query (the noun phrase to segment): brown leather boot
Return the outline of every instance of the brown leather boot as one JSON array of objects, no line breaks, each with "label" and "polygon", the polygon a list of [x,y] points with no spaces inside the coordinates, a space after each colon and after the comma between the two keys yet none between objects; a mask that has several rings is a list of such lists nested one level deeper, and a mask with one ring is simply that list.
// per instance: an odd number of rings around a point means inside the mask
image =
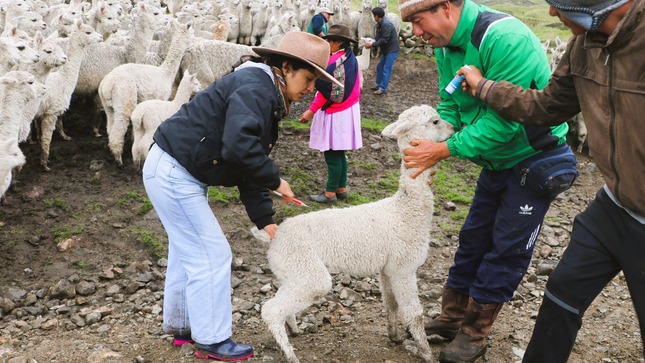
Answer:
[{"label": "brown leather boot", "polygon": [[440,315],[431,321],[425,324],[426,335],[439,335],[450,340],[454,339],[461,326],[462,321],[464,317],[464,312],[468,303],[469,295],[456,291],[444,284],[442,295],[442,311]]},{"label": "brown leather boot", "polygon": [[492,325],[503,305],[502,303],[494,303],[481,305],[477,303],[470,297],[460,329],[454,340],[441,351],[439,359],[441,363],[460,363],[473,362],[485,353],[487,347],[486,338],[490,332]]}]

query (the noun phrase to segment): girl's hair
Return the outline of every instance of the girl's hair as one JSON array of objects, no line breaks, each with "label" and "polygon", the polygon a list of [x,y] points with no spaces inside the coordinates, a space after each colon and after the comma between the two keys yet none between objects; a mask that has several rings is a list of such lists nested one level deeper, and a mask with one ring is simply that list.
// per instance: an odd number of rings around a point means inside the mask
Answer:
[{"label": "girl's hair", "polygon": [[281,68],[284,61],[291,65],[292,69],[296,71],[303,68],[308,70],[315,74],[318,72],[314,67],[307,63],[303,61],[293,58],[285,56],[273,54],[266,57],[266,64],[273,67]]},{"label": "girl's hair", "polygon": [[273,54],[264,58],[255,56],[247,55],[242,56],[237,62],[233,64],[229,73],[233,72],[234,69],[238,67],[245,62],[250,61],[259,63],[263,62],[272,67],[281,68],[284,61],[291,65],[292,69],[296,71],[300,69],[306,69],[310,71],[315,74],[319,73],[314,67],[307,63],[303,61],[293,58],[285,56]]}]

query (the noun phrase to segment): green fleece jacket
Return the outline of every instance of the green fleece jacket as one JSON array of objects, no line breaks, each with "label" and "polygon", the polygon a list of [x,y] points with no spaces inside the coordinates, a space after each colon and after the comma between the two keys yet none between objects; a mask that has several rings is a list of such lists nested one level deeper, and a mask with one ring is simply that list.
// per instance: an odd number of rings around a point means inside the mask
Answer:
[{"label": "green fleece jacket", "polygon": [[496,81],[505,80],[526,88],[541,89],[548,83],[550,71],[546,55],[539,40],[526,25],[517,19],[507,15],[476,4],[469,0],[465,0],[458,26],[449,45],[436,51],[441,101],[437,109],[441,117],[452,124],[457,131],[447,142],[451,155],[470,160],[489,170],[502,170],[510,168],[528,157],[566,142],[567,124],[552,127],[540,126],[527,126],[503,118],[484,102],[463,92],[459,87],[451,96],[444,89],[454,77],[458,69],[464,65],[473,65],[482,71],[485,78]]}]

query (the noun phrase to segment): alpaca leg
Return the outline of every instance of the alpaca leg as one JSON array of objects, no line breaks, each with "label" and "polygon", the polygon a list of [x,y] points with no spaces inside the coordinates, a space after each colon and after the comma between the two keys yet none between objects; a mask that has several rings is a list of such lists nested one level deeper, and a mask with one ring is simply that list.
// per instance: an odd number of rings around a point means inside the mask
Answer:
[{"label": "alpaca leg", "polygon": [[297,322],[294,314],[291,315],[287,316],[286,321],[293,335],[298,335],[300,332],[299,327],[298,329]]},{"label": "alpaca leg", "polygon": [[381,290],[385,307],[386,308],[388,336],[391,341],[398,344],[404,342],[405,336],[399,327],[398,320],[398,305],[395,297],[392,291],[392,282],[388,276],[385,273],[381,272],[380,279]]},{"label": "alpaca leg", "polygon": [[285,321],[310,305],[313,301],[308,303],[298,297],[298,287],[290,288],[284,285],[277,292],[275,297],[267,301],[262,308],[262,317],[284,355],[289,363],[298,363],[300,362],[294,352],[293,347],[289,341],[285,325]]},{"label": "alpaca leg", "polygon": [[67,141],[71,141],[73,139],[65,133],[63,125],[62,116],[58,116],[60,117],[57,117],[56,126],[56,130],[57,130],[60,137]]},{"label": "alpaca leg", "polygon": [[97,93],[90,107],[93,111],[94,115],[92,118],[92,125],[93,133],[95,137],[101,137],[102,135],[100,132],[100,126],[103,114],[101,104],[100,98]]},{"label": "alpaca leg", "polygon": [[136,98],[132,101],[129,100],[124,102],[117,107],[115,105],[112,128],[108,130],[108,143],[110,150],[112,153],[119,166],[123,165],[122,159],[123,147],[125,142],[125,138],[130,122],[130,116],[136,104]]},{"label": "alpaca leg", "polygon": [[318,298],[328,293],[331,289],[331,277],[322,263],[319,268],[312,266],[308,266],[302,271],[307,271],[307,278],[303,281],[302,279],[287,281],[283,279],[283,284],[279,289],[275,296],[264,304],[262,308],[262,317],[284,354],[289,363],[300,363],[294,352],[293,348],[288,339],[285,324],[288,320],[291,328],[297,328],[295,320],[295,315],[301,311],[309,307]]},{"label": "alpaca leg", "polygon": [[119,112],[115,112],[114,118],[114,122],[111,129],[108,133],[108,145],[111,152],[115,160],[119,166],[123,166],[122,157],[122,153],[124,142],[125,135],[127,131],[128,123],[123,114]]},{"label": "alpaca leg", "polygon": [[392,285],[392,291],[398,303],[399,309],[399,314],[403,320],[417,345],[421,356],[425,361],[429,362],[433,361],[432,353],[425,332],[423,320],[423,310],[418,295],[416,275],[416,271],[411,271],[408,275],[403,275],[391,276],[391,281],[397,281],[397,283]]},{"label": "alpaca leg", "polygon": [[113,123],[114,125],[114,114],[115,116],[114,109],[111,107],[105,107],[104,109],[106,117],[106,131],[109,136]]},{"label": "alpaca leg", "polygon": [[145,160],[146,156],[147,149],[144,148],[142,144],[141,140],[137,140],[135,137],[135,139],[132,146],[132,152],[133,162],[137,171],[140,171],[142,166],[142,162]]},{"label": "alpaca leg", "polygon": [[51,170],[48,166],[49,153],[52,137],[56,124],[57,115],[46,114],[42,116],[39,131],[40,135],[39,135],[41,150],[41,164],[46,172]]}]

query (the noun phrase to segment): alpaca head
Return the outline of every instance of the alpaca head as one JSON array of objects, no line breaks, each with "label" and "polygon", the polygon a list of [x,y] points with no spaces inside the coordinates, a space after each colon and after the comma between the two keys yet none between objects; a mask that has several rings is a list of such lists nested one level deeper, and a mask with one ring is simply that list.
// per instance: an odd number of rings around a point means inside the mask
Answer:
[{"label": "alpaca head", "polygon": [[[438,113],[433,107],[426,105],[419,105],[410,108],[401,113],[396,121],[388,126],[382,131],[382,135],[386,137],[396,139],[398,144],[399,150],[402,154],[404,149],[411,147],[410,142],[413,140],[428,140],[436,142],[446,141],[454,132],[453,126],[449,123],[441,119]],[[415,170],[414,168],[406,169],[403,162],[401,164],[401,181],[406,183],[412,179],[403,177],[412,174]],[[430,168],[423,172],[416,180],[429,183],[431,182],[433,173],[427,172],[435,168]]]},{"label": "alpaca head", "polygon": [[10,138],[6,138],[4,139],[0,139],[0,170],[10,170],[16,167],[24,165],[26,161],[26,159],[20,148],[19,148],[17,140]]},{"label": "alpaca head", "polygon": [[4,37],[0,37],[0,50],[15,64],[21,63],[26,64],[32,64],[39,61],[39,56],[37,51],[30,47],[28,41],[16,38],[2,36]]},{"label": "alpaca head", "polygon": [[414,106],[402,112],[396,121],[385,128],[382,132],[383,136],[396,139],[400,150],[410,147],[410,141],[416,139],[424,139],[439,142],[444,141],[450,137],[454,132],[453,126],[449,123],[442,120],[434,108],[428,105]]}]

